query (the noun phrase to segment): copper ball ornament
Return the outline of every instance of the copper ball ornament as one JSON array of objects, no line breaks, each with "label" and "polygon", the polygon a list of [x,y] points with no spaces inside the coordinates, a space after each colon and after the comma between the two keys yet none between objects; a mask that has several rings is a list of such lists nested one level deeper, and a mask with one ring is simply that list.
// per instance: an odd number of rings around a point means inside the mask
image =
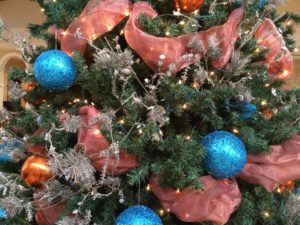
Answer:
[{"label": "copper ball ornament", "polygon": [[21,174],[26,184],[31,187],[40,187],[47,181],[52,177],[52,175],[48,166],[48,157],[38,156],[35,155],[28,158],[23,165],[22,169],[21,170]]},{"label": "copper ball ornament", "polygon": [[199,9],[200,7],[204,2],[204,0],[174,0],[176,9],[185,12],[190,13],[195,11]]}]

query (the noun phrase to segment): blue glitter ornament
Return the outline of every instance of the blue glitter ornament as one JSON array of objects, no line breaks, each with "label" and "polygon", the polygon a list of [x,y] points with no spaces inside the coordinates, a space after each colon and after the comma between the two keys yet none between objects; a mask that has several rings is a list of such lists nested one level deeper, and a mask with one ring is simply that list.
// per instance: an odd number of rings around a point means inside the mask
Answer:
[{"label": "blue glitter ornament", "polygon": [[34,74],[35,78],[41,86],[50,91],[59,92],[64,91],[68,89],[75,83],[76,79],[76,70],[75,65],[71,57],[65,53],[61,51],[57,50],[49,50],[42,53],[37,59],[34,64]]},{"label": "blue glitter ornament", "polygon": [[12,161],[12,156],[13,152],[16,148],[20,148],[22,144],[19,140],[15,139],[14,139],[10,141],[5,141],[0,144],[0,162],[7,162]]},{"label": "blue glitter ornament", "polygon": [[0,208],[0,219],[4,219],[8,217],[7,216],[6,211],[2,208]]},{"label": "blue glitter ornament", "polygon": [[257,7],[258,10],[262,9],[266,4],[267,2],[267,0],[259,0],[259,3]]},{"label": "blue glitter ornament", "polygon": [[115,223],[115,225],[163,225],[163,224],[159,216],[153,211],[147,207],[141,205],[137,205],[129,208],[122,212]]},{"label": "blue glitter ornament", "polygon": [[246,120],[250,119],[257,110],[257,108],[254,104],[247,102],[243,102],[242,104],[241,102],[239,113],[240,113],[240,117],[242,120]]},{"label": "blue glitter ornament", "polygon": [[232,134],[228,132],[224,131],[218,131],[211,133],[204,137],[201,142],[204,147],[206,154],[204,161],[204,165],[206,169],[210,174],[216,178],[221,179],[232,177],[240,173],[245,165],[247,157],[245,147],[243,143],[239,138]]},{"label": "blue glitter ornament", "polygon": [[231,102],[226,106],[228,107],[232,110],[240,114],[240,119],[242,120],[246,120],[250,119],[253,115],[255,112],[256,114],[257,109],[256,105],[253,104],[249,102],[242,101],[239,101],[235,102]]}]

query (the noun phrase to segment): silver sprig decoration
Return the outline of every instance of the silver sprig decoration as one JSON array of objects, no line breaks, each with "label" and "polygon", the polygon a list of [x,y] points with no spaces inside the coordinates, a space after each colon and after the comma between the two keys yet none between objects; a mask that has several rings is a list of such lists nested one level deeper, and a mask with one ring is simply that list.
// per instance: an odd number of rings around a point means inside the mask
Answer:
[{"label": "silver sprig decoration", "polygon": [[94,174],[95,170],[91,163],[90,159],[82,152],[75,149],[70,149],[69,151],[62,154],[53,154],[51,158],[48,163],[50,169],[53,174],[60,177],[64,176],[66,180],[72,182],[76,185],[80,186],[84,189],[90,190],[96,181]]},{"label": "silver sprig decoration", "polygon": [[37,46],[31,43],[29,38],[29,40],[28,40],[19,33],[15,33],[13,37],[15,46],[16,46],[16,49],[22,53],[22,55],[26,62],[31,62],[33,55],[37,54]]},{"label": "silver sprig decoration", "polygon": [[22,90],[22,88],[20,84],[18,82],[10,81],[8,85],[9,90],[8,95],[9,95],[9,99],[13,101],[19,101],[22,97],[26,95],[26,92]]},{"label": "silver sprig decoration", "polygon": [[148,109],[147,118],[147,122],[152,122],[157,124],[161,127],[162,127],[169,121],[169,117],[168,119],[166,111],[163,106],[155,105],[157,106],[149,107]]},{"label": "silver sprig decoration", "polygon": [[89,225],[91,223],[92,217],[91,211],[87,210],[85,214],[84,218],[77,216],[69,217],[71,216],[66,216],[61,220],[56,223],[56,225]]},{"label": "silver sprig decoration", "polygon": [[0,123],[3,123],[9,120],[10,119],[10,115],[6,108],[2,108],[0,111]]},{"label": "silver sprig decoration", "polygon": [[210,58],[216,59],[217,58],[221,55],[222,51],[223,50],[219,47],[220,41],[215,35],[213,35],[208,37],[208,47],[207,56]]},{"label": "silver sprig decoration", "polygon": [[66,131],[72,133],[76,133],[77,131],[81,126],[80,118],[81,117],[77,116],[66,114],[66,116],[64,120],[63,121],[63,126]]},{"label": "silver sprig decoration", "polygon": [[287,225],[295,225],[300,223],[300,195],[294,194],[292,194],[289,198],[287,202],[286,203],[286,210],[288,217]]}]

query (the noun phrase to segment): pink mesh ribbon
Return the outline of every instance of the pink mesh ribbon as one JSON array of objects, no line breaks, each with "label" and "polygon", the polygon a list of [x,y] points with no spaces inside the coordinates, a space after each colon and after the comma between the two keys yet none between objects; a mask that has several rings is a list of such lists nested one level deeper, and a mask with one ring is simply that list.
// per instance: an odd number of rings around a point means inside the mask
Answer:
[{"label": "pink mesh ribbon", "polygon": [[60,37],[61,41],[61,50],[71,55],[75,51],[79,51],[83,54],[85,52],[86,46],[89,40],[95,39],[107,32],[110,31],[124,19],[129,13],[131,11],[132,5],[129,0],[90,0],[80,15],[68,28],[66,32],[70,34],[80,33],[80,36],[86,39],[79,38],[75,36],[69,35],[64,35]]},{"label": "pink mesh ribbon", "polygon": [[247,162],[242,172],[239,177],[250,183],[258,184],[264,187],[267,191],[271,192],[275,189],[280,185],[285,184],[289,181],[294,180],[300,178],[300,135],[296,135],[284,143],[280,145],[270,146],[271,150],[270,154],[263,154],[255,156],[249,155],[247,158]]},{"label": "pink mesh ribbon", "polygon": [[287,48],[284,41],[283,36],[279,32],[273,21],[269,19],[265,19],[264,21],[257,30],[255,35],[258,42],[261,47],[265,47],[269,49],[268,53],[266,55],[266,60],[269,65],[268,71],[271,78],[276,79],[285,79],[290,77],[293,73],[293,60],[292,56],[290,52]]},{"label": "pink mesh ribbon", "polygon": [[[228,20],[224,25],[214,27],[208,30],[195,33],[192,33],[172,38],[162,37],[155,37],[143,31],[138,21],[138,17],[141,15],[145,15],[154,20],[157,14],[148,3],[144,2],[135,3],[129,19],[125,27],[125,34],[126,40],[130,47],[135,50],[147,65],[155,71],[159,69],[164,72],[168,70],[170,64],[175,64],[177,68],[172,70],[173,74],[177,72],[191,64],[194,63],[194,59],[190,60],[184,60],[182,57],[190,52],[187,46],[189,42],[196,39],[200,44],[200,49],[193,53],[198,54],[201,56],[207,52],[208,37],[215,36],[220,41],[219,46],[222,50],[222,52],[219,58],[212,60],[212,64],[217,68],[221,68],[225,66],[230,58],[235,43],[238,37],[237,25],[240,23],[243,15],[244,9],[240,8],[233,11]],[[159,68],[158,63],[161,55],[164,55],[163,65]]]},{"label": "pink mesh ribbon", "polygon": [[[85,146],[87,156],[89,156],[91,163],[96,170],[102,170],[106,162],[106,157],[101,156],[101,151],[102,152],[108,149],[109,145],[108,141],[105,138],[101,133],[99,129],[101,124],[97,123],[87,128],[79,128],[78,133],[78,144]],[[107,170],[109,174],[117,175],[121,175],[138,166],[138,162],[134,156],[128,154],[125,150],[121,150],[119,156],[119,160],[111,156],[108,158],[107,165]],[[100,112],[96,108],[92,106],[85,106],[80,109],[79,115],[81,120],[82,125],[88,125],[92,122],[95,117],[99,116]]]},{"label": "pink mesh ribbon", "polygon": [[35,213],[35,218],[38,225],[54,225],[57,221],[63,209],[65,204],[61,201],[55,202],[57,203],[51,204],[49,205],[45,200],[35,199],[34,204],[37,209]]},{"label": "pink mesh ribbon", "polygon": [[200,179],[204,186],[204,191],[197,190],[191,187],[184,189],[179,192],[170,188],[161,188],[158,184],[158,180],[155,176],[150,178],[150,187],[156,197],[158,198],[164,209],[173,213],[181,220],[185,222],[199,222],[210,221],[217,225],[221,225],[226,224],[229,219],[231,214],[236,210],[240,203],[242,196],[235,179],[229,180],[216,180],[210,176],[206,176],[200,178]]}]

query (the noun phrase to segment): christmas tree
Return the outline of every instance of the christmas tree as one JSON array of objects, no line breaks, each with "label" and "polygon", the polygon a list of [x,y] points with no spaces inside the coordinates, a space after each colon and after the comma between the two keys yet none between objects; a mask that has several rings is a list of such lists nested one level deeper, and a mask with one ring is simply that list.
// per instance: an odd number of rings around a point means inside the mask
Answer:
[{"label": "christmas tree", "polygon": [[[10,84],[10,97],[14,102],[10,110],[1,109],[0,182],[0,220],[3,225],[26,225],[30,224],[47,225],[172,225],[215,224],[244,225],[300,225],[300,198],[299,194],[300,164],[300,90],[288,86],[286,80],[293,75],[293,61],[291,53],[296,47],[293,35],[293,26],[300,22],[300,17],[291,13],[278,14],[275,8],[285,1],[279,0],[96,0],[37,0],[46,16],[45,23],[38,25],[30,24],[29,29],[33,37],[44,39],[48,44],[47,48],[33,45],[26,39],[16,37],[15,42],[27,63],[32,65],[31,70],[12,69],[9,74]],[[8,40],[5,23],[0,22],[0,34],[2,39]],[[19,107],[21,99],[27,103],[24,109]]]}]

